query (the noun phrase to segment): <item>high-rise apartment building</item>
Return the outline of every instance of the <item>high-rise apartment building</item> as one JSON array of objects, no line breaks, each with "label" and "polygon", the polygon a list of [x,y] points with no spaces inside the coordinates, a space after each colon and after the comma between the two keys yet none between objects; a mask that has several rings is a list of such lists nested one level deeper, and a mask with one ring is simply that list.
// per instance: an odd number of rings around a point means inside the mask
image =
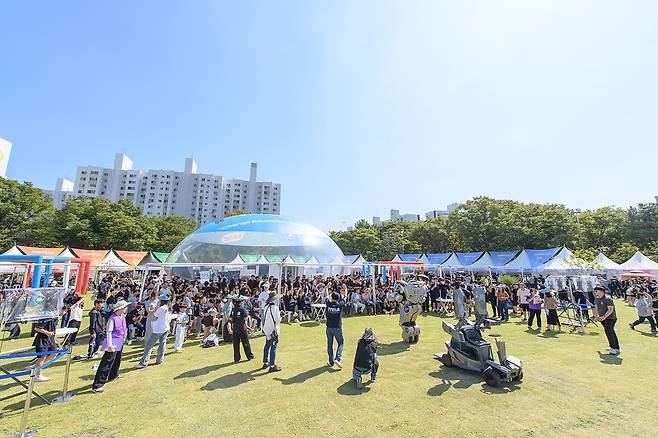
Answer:
[{"label": "high-rise apartment building", "polygon": [[62,178],[58,179],[56,190],[47,192],[52,196],[55,207],[60,208],[70,197],[102,197],[114,202],[125,199],[142,208],[146,216],[159,216],[178,215],[187,217],[203,224],[221,219],[228,213],[234,210],[244,210],[254,213],[280,214],[281,185],[271,182],[257,182],[257,163],[251,163],[249,180],[233,179],[211,174],[201,174],[197,172],[197,165],[193,158],[186,158],[184,172],[169,170],[155,170],[141,171],[132,169],[132,161],[124,154],[116,153],[113,169],[94,166],[78,166],[74,183]]}]

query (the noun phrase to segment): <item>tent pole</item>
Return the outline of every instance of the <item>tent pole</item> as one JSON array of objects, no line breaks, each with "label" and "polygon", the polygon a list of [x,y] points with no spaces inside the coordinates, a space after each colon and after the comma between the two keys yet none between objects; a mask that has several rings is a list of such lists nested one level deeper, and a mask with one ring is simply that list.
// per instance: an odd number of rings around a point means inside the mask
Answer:
[{"label": "tent pole", "polygon": [[278,280],[277,284],[278,294],[279,298],[281,295],[281,282],[283,265],[281,264],[279,265],[278,274]]}]

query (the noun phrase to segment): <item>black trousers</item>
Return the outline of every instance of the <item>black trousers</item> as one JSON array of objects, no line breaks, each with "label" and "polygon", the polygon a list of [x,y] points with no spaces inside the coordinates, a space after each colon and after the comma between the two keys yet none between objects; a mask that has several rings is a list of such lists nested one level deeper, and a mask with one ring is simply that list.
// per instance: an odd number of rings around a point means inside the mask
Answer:
[{"label": "black trousers", "polygon": [[240,344],[241,342],[247,359],[253,359],[254,357],[251,350],[248,334],[246,332],[242,333],[235,333],[234,331],[232,338],[234,354],[234,361],[236,362],[240,361],[241,357],[240,350]]},{"label": "black trousers", "polygon": [[102,387],[104,384],[117,378],[120,365],[122,352],[121,351],[111,352],[106,351],[102,357],[93,383],[92,388],[96,389]]},{"label": "black trousers", "polygon": [[539,309],[529,309],[529,312],[528,327],[531,327],[533,323],[534,318],[536,317],[537,321],[537,325],[541,330],[541,310]]},{"label": "black trousers", "polygon": [[617,321],[618,320],[608,318],[600,322],[604,328],[606,336],[608,340],[610,348],[617,350],[619,350],[619,344],[617,336],[615,332],[614,327]]},{"label": "black trousers", "polygon": [[496,316],[497,318],[497,300],[495,299],[488,302],[490,303],[490,304],[493,310],[492,311],[494,319]]},{"label": "black trousers", "polygon": [[651,330],[654,331],[656,330],[656,323],[653,317],[654,316],[643,317],[645,316],[639,316],[637,320],[631,324],[634,327],[640,324],[646,320],[648,321],[651,327]]},{"label": "black trousers", "polygon": [[[81,322],[76,320],[69,320],[67,326],[67,327],[72,328],[76,328],[79,330]],[[77,337],[78,333],[79,332],[72,333],[68,340],[68,344],[70,344],[74,343]]]}]

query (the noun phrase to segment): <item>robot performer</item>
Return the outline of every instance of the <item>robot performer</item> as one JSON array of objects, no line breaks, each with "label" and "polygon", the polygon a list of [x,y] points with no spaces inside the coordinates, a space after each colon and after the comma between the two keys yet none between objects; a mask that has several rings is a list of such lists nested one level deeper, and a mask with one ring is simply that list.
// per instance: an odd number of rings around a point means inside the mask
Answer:
[{"label": "robot performer", "polygon": [[426,282],[430,280],[424,275],[407,274],[403,279],[397,281],[394,288],[395,292],[395,300],[399,303],[400,313],[400,325],[402,329],[402,339],[408,343],[417,343],[419,338],[420,331],[420,327],[416,325],[416,319],[422,310],[422,305],[429,290]]}]

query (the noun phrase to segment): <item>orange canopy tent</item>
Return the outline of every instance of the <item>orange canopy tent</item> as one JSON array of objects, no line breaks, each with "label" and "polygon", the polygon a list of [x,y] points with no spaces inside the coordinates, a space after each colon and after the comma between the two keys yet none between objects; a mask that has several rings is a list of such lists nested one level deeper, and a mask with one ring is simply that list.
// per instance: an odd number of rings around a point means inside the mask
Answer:
[{"label": "orange canopy tent", "polygon": [[116,254],[124,261],[129,264],[134,269],[146,255],[148,253],[145,251],[125,251],[115,250]]},{"label": "orange canopy tent", "polygon": [[43,247],[45,248],[17,245],[17,248],[26,255],[54,256],[61,254],[64,248]]},{"label": "orange canopy tent", "polygon": [[71,248],[71,250],[74,254],[80,258],[90,260],[90,265],[92,269],[98,267],[101,262],[105,257],[110,250],[86,250],[74,248]]}]

